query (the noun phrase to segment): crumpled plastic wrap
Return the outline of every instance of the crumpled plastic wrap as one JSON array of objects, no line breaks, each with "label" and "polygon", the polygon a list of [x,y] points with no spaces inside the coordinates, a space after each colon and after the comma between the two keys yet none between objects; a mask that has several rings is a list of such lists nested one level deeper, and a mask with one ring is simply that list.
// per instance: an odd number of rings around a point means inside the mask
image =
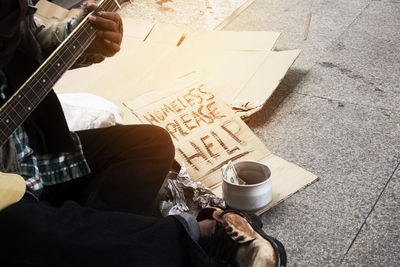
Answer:
[{"label": "crumpled plastic wrap", "polygon": [[200,209],[209,206],[214,206],[222,208],[225,208],[225,204],[224,200],[218,197],[208,188],[201,183],[192,181],[186,170],[185,166],[183,164],[176,178],[172,179],[170,178],[166,181],[164,190],[165,190],[163,199],[159,202],[159,206],[162,216],[175,215],[183,212],[187,212],[193,215],[196,215]]}]

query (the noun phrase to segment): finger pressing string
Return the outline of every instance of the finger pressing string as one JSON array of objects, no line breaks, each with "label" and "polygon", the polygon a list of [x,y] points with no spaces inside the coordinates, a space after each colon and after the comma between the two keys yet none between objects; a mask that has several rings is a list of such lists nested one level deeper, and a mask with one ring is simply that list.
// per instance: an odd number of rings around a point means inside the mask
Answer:
[{"label": "finger pressing string", "polygon": [[120,22],[118,18],[120,18],[117,14],[116,16],[112,15],[107,14],[109,13],[114,14],[110,12],[106,12],[102,11],[95,15],[93,15],[89,16],[89,19],[93,26],[98,29],[111,31],[116,32],[120,32]]},{"label": "finger pressing string", "polygon": [[119,14],[118,14],[114,12],[109,12],[101,11],[97,13],[97,15],[105,19],[112,21],[118,25],[118,31],[121,32],[123,31],[123,26],[122,19]]},{"label": "finger pressing string", "polygon": [[86,2],[84,5],[84,9],[86,9],[87,13],[91,12],[97,9],[98,7],[98,5],[93,1],[88,1],[90,2]]},{"label": "finger pressing string", "polygon": [[99,30],[98,32],[97,30],[97,36],[101,38],[106,39],[118,44],[121,44],[122,40],[122,34],[115,32],[107,31],[103,31]]}]

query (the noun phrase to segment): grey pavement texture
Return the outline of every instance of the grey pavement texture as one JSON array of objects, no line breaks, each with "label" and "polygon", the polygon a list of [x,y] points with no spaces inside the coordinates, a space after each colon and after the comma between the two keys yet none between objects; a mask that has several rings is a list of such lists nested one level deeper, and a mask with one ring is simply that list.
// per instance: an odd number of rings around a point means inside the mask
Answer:
[{"label": "grey pavement texture", "polygon": [[[292,196],[262,215],[265,231],[283,242],[287,250],[289,266],[400,266],[400,77],[400,1],[340,0],[257,0],[224,29],[226,30],[261,30],[282,31],[275,50],[302,49],[302,53],[264,108],[253,116],[247,123],[273,153],[318,175],[320,180]],[[311,12],[311,21],[308,38],[304,40],[308,19]]]}]

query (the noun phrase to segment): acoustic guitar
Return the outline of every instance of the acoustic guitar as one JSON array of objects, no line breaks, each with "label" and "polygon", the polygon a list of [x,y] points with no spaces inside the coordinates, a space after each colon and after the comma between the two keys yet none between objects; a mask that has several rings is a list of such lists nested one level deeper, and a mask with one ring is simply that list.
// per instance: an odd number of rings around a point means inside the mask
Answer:
[{"label": "acoustic guitar", "polygon": [[[0,109],[0,147],[4,144],[12,134],[29,116],[52,89],[54,85],[61,77],[76,61],[90,45],[96,36],[96,31],[91,25],[88,18],[93,12],[104,11],[115,11],[120,8],[122,3],[128,0],[101,0],[98,4],[98,8],[86,16],[74,30],[42,64],[30,77],[8,100]],[[0,173],[0,210],[10,205],[19,201],[24,195],[26,188],[25,181],[21,176],[14,174]]]}]

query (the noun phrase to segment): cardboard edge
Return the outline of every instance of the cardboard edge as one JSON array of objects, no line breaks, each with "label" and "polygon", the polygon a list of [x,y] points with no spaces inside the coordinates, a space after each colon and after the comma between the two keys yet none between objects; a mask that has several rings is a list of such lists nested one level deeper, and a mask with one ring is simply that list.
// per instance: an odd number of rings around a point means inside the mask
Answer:
[{"label": "cardboard edge", "polygon": [[282,34],[281,32],[277,32],[279,33],[276,39],[271,48],[272,51],[274,51],[276,44]]},{"label": "cardboard edge", "polygon": [[[292,185],[295,185],[294,191],[291,190],[282,197],[278,199],[274,199],[274,194],[271,202],[265,207],[255,211],[255,213],[259,215],[270,209],[301,190],[314,183],[318,180],[318,177],[314,174],[295,164],[273,154],[270,154],[265,161],[267,165],[271,165],[273,176],[276,175],[280,176],[280,179],[291,179]],[[272,190],[277,187],[276,178],[272,180]],[[291,172],[296,174],[296,179],[290,176]],[[278,168],[281,166],[285,164],[285,168],[283,171]],[[285,191],[280,190],[281,193]],[[299,188],[298,184],[301,184]]]},{"label": "cardboard edge", "polygon": [[288,195],[284,198],[283,198],[276,202],[272,205],[268,205],[265,207],[255,211],[254,213],[257,215],[261,215],[272,208],[276,206],[285,200],[294,195],[300,191],[317,182],[320,178],[316,176],[317,177],[313,180],[305,184],[301,187],[297,189],[298,190]]},{"label": "cardboard edge", "polygon": [[236,17],[250,6],[255,0],[247,0],[239,7],[235,10],[234,11],[231,15],[224,19],[221,23],[216,26],[215,26],[213,30],[221,30],[226,26],[232,22]]},{"label": "cardboard edge", "polygon": [[186,32],[188,27],[180,25],[166,24],[159,23],[154,25],[154,27],[150,30],[149,34],[145,37],[144,42],[149,42],[165,44],[171,44],[177,46]]},{"label": "cardboard edge", "polygon": [[[269,98],[270,98],[297,58],[300,55],[301,51],[299,48],[294,50],[287,50],[278,52],[274,51],[269,52],[263,63],[262,63],[254,74],[247,82],[242,89],[234,98],[231,105],[237,101],[240,101],[242,95],[246,95],[246,100],[253,101],[254,103],[261,102],[263,106]],[[277,58],[282,58],[287,57],[283,64],[278,69],[276,62]],[[250,116],[259,110],[255,110],[254,112],[250,111],[245,112],[242,117],[245,118]],[[269,75],[270,77],[269,84],[265,84],[264,82]],[[252,97],[248,99],[251,95]]]},{"label": "cardboard edge", "polygon": [[[302,178],[296,178],[301,180],[301,186],[294,187],[294,190],[290,190],[291,192],[282,196],[277,199],[274,199],[274,195],[273,193],[273,198],[271,202],[266,206],[260,209],[251,212],[260,215],[264,213],[270,209],[276,206],[293,195],[318,181],[319,177],[314,174],[295,164],[277,156],[273,154],[268,155],[265,159],[260,161],[268,165],[268,160],[278,160],[280,164],[284,164],[286,166],[285,171],[291,170],[296,173],[297,176]],[[210,188],[214,194],[222,198],[222,182],[215,185]],[[272,167],[273,173],[282,173]],[[284,175],[277,179],[285,179]],[[288,186],[293,186],[289,180]],[[274,183],[272,189],[274,193],[274,185]],[[286,178],[289,176],[286,173]]]},{"label": "cardboard edge", "polygon": [[274,31],[198,31],[189,34],[185,34],[179,44],[182,48],[186,48],[204,50],[210,50],[208,49],[228,51],[226,50],[241,51],[247,51],[251,52],[256,51],[271,51],[275,46],[282,32]]},{"label": "cardboard edge", "polygon": [[137,21],[131,18],[125,16],[121,16],[123,22],[124,30],[124,34],[123,38],[127,38],[125,37],[139,39],[143,42],[151,32],[154,28],[156,24],[148,22]]}]

